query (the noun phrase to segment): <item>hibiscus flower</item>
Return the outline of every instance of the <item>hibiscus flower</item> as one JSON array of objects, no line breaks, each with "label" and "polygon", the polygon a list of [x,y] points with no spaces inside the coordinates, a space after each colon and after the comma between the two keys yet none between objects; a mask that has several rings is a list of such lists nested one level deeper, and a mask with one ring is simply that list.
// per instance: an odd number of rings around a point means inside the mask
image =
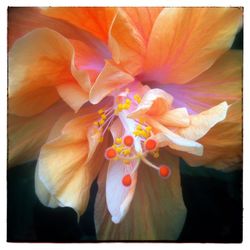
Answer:
[{"label": "hibiscus flower", "polygon": [[35,176],[35,187],[37,196],[44,205],[51,207],[72,207],[80,217],[87,207],[92,182],[98,177],[98,191],[95,203],[95,223],[98,240],[177,240],[186,218],[186,208],[183,201],[180,179],[179,160],[180,156],[191,166],[198,166],[202,165],[226,171],[241,167],[242,152],[241,147],[241,106],[242,56],[240,51],[229,50],[241,25],[242,11],[237,8],[70,8],[47,8],[39,10],[26,8],[9,10],[9,166],[38,158]]}]

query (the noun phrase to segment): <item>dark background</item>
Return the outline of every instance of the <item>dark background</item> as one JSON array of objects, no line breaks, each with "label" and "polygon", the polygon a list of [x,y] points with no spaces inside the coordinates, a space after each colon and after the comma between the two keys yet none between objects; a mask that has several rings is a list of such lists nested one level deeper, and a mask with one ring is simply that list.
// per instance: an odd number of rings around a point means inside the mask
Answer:
[{"label": "dark background", "polygon": [[[219,171],[202,167],[194,168],[188,167],[183,160],[181,163],[181,176],[183,195],[188,212],[186,221],[178,242],[208,242],[231,243],[240,243],[242,240],[242,171],[240,170],[228,173],[224,173]],[[43,206],[36,197],[34,189],[34,173],[36,162],[32,162],[18,166],[8,171],[7,178],[7,241],[12,242],[75,242],[96,241],[93,213],[95,196],[97,191],[97,186],[96,181],[92,186],[90,202],[86,211],[78,224],[75,212],[70,208],[59,208],[53,209]],[[232,47],[234,49],[243,49],[243,31],[241,30],[238,34]]]}]

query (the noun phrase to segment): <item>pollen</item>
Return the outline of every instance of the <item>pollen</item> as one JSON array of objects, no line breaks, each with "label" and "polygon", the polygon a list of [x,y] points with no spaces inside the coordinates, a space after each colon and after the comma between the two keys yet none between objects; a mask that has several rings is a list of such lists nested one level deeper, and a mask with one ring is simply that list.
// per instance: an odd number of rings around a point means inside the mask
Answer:
[{"label": "pollen", "polygon": [[160,166],[159,170],[159,174],[160,176],[165,178],[169,177],[171,173],[171,169],[166,165],[161,165],[163,166]]},{"label": "pollen", "polygon": [[116,138],[115,141],[115,143],[119,145],[120,144],[122,143],[122,138]]},{"label": "pollen", "polygon": [[108,160],[113,159],[116,157],[117,153],[115,149],[111,147],[109,148],[107,148],[105,152],[105,156]]},{"label": "pollen", "polygon": [[99,109],[98,111],[98,115],[99,113],[100,115],[104,113],[104,110],[103,109]]},{"label": "pollen", "polygon": [[103,125],[105,121],[102,119],[99,121],[99,125]]},{"label": "pollen", "polygon": [[127,187],[131,185],[132,181],[132,179],[130,175],[125,175],[122,179],[122,184]]},{"label": "pollen", "polygon": [[145,143],[144,146],[145,144],[145,149],[148,151],[152,151],[156,150],[157,146],[157,141],[153,139],[148,139],[148,141],[147,139]]},{"label": "pollen", "polygon": [[125,145],[129,147],[131,147],[132,146],[134,142],[134,138],[130,135],[126,135],[123,139],[124,146]]},{"label": "pollen", "polygon": [[141,97],[137,94],[134,95],[134,100],[139,104],[141,101]]},{"label": "pollen", "polygon": [[105,120],[107,119],[107,116],[104,114],[102,114],[101,117],[104,121]]}]

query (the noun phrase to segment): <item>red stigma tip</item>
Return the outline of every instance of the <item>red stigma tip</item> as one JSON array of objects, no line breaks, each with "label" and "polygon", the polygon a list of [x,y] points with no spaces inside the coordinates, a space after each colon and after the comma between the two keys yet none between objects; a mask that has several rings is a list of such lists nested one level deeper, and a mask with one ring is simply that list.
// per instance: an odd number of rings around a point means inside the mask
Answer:
[{"label": "red stigma tip", "polygon": [[130,135],[126,135],[123,139],[124,146],[125,145],[129,147],[132,146],[134,142],[134,138]]},{"label": "red stigma tip", "polygon": [[157,145],[157,144],[156,140],[152,139],[148,139],[147,141],[146,139],[145,145],[145,149],[148,151],[154,151],[156,149]]},{"label": "red stigma tip", "polygon": [[171,171],[170,167],[166,166],[167,165],[162,165],[161,167],[160,165],[159,173],[161,177],[165,177],[166,178],[170,176],[171,172]]},{"label": "red stigma tip", "polygon": [[107,148],[105,152],[105,157],[109,160],[115,158],[117,154],[114,148],[110,147],[111,148]]},{"label": "red stigma tip", "polygon": [[132,181],[131,176],[129,175],[125,175],[122,180],[122,184],[127,187],[131,185]]}]

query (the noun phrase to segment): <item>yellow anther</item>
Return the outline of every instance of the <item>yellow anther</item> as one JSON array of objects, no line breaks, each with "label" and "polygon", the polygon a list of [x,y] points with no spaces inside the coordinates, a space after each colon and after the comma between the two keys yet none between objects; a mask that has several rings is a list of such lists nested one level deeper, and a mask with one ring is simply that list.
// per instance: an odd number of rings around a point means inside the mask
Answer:
[{"label": "yellow anther", "polygon": [[136,128],[136,129],[141,130],[142,129],[141,125],[138,124]]},{"label": "yellow anther", "polygon": [[104,114],[102,114],[101,117],[104,121],[105,120],[107,119],[107,116]]},{"label": "yellow anther", "polygon": [[103,125],[105,121],[102,119],[99,121],[99,125]]},{"label": "yellow anther", "polygon": [[118,153],[121,153],[123,149],[122,147],[117,147],[116,150]]},{"label": "yellow anther", "polygon": [[148,126],[144,129],[147,129],[145,130],[149,132],[153,129],[152,128],[151,126]]},{"label": "yellow anther", "polygon": [[153,155],[154,158],[158,158],[159,156],[159,152],[154,152]]},{"label": "yellow anther", "polygon": [[117,107],[119,112],[121,112],[123,109],[123,104],[119,103]]},{"label": "yellow anther", "polygon": [[123,109],[129,110],[128,109],[130,108],[130,104],[125,103],[124,105],[123,103]]},{"label": "yellow anther", "polygon": [[99,143],[102,143],[104,139],[104,137],[102,136],[100,136],[99,141]]},{"label": "yellow anther", "polygon": [[131,104],[131,101],[128,97],[125,102],[127,103],[125,104]]},{"label": "yellow anther", "polygon": [[130,160],[123,160],[123,163],[126,164],[130,164]]},{"label": "yellow anther", "polygon": [[139,121],[140,123],[144,123],[145,121],[145,119],[141,117],[140,116]]},{"label": "yellow anther", "polygon": [[99,109],[98,112],[98,114],[100,114],[104,113],[104,110],[103,109]]},{"label": "yellow anther", "polygon": [[98,122],[96,120],[93,124],[97,126],[98,126]]},{"label": "yellow anther", "polygon": [[141,97],[137,94],[134,95],[134,100],[139,104],[141,101]]},{"label": "yellow anther", "polygon": [[117,143],[115,144],[121,144],[122,142],[122,138],[116,138],[115,142]]}]

